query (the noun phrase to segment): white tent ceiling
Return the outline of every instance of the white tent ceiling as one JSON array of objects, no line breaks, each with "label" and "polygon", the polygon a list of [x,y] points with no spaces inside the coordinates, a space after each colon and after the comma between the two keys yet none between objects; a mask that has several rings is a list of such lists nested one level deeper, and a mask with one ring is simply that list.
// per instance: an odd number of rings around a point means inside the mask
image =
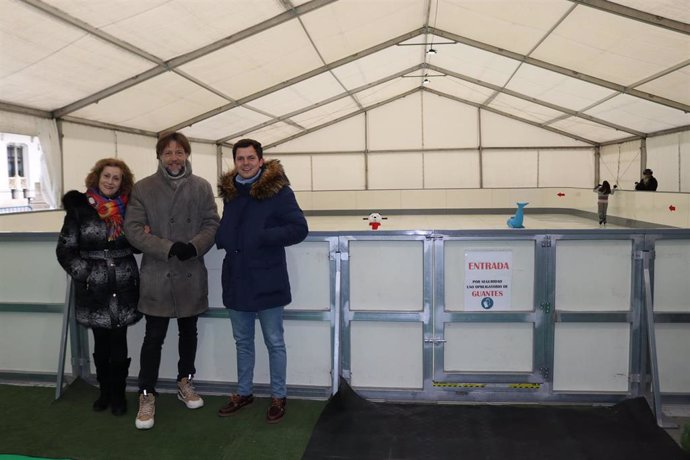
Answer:
[{"label": "white tent ceiling", "polygon": [[247,0],[0,0],[0,109],[147,133],[180,130],[192,138],[228,144],[242,137],[257,137],[270,147],[419,91],[427,91],[443,98],[527,122],[590,144],[608,143],[663,132],[690,129],[690,4],[685,0]]}]

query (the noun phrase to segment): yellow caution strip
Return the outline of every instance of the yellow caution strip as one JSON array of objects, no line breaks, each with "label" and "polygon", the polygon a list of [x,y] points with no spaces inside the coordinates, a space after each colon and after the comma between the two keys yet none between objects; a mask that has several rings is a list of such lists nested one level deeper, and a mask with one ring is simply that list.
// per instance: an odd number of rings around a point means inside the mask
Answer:
[{"label": "yellow caution strip", "polygon": [[476,388],[499,387],[509,388],[516,389],[541,389],[541,384],[537,383],[520,383],[504,384],[496,383],[498,384],[475,383],[463,383],[443,382],[433,381],[433,387],[450,388]]},{"label": "yellow caution strip", "polygon": [[480,383],[456,383],[438,382],[434,381],[433,384],[434,387],[441,387],[464,388],[482,388],[486,387],[486,384]]},{"label": "yellow caution strip", "polygon": [[541,384],[535,383],[516,383],[514,384],[509,384],[508,386],[509,388],[524,389],[537,389],[541,388]]}]

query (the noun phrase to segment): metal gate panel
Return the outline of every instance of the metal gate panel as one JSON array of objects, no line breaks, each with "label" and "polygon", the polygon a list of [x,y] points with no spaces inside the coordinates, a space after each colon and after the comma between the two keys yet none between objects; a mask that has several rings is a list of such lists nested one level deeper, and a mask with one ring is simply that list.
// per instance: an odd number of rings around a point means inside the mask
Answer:
[{"label": "metal gate panel", "polygon": [[656,324],[657,351],[658,355],[660,379],[660,388],[662,393],[690,394],[690,360],[687,353],[690,349],[690,323],[681,324],[665,323]]},{"label": "metal gate panel", "polygon": [[333,255],[337,246],[337,238],[319,240],[310,239],[295,246],[286,247],[286,252],[292,297],[292,301],[285,310],[298,311],[330,311],[334,302],[333,289],[335,276]]},{"label": "metal gate panel", "polygon": [[628,393],[629,389],[630,367],[630,352],[631,332],[629,323],[560,323],[556,325],[554,354],[553,390],[561,392],[586,392],[591,393],[614,392]]},{"label": "metal gate panel", "polygon": [[404,235],[380,233],[340,237],[341,281],[341,346],[342,375],[349,379],[353,387],[360,389],[368,388],[380,394],[385,394],[390,389],[411,389],[418,391],[426,387],[430,379],[429,373],[432,348],[423,338],[431,334],[430,312],[432,295],[432,275],[431,271],[432,245],[426,233]]},{"label": "metal gate panel", "polygon": [[684,239],[656,239],[654,246],[654,311],[661,313],[690,313],[690,283],[687,278],[690,273],[690,240]]},{"label": "metal gate panel", "polygon": [[[544,348],[548,335],[548,309],[544,309],[542,300],[545,295],[547,260],[543,255],[542,235],[518,235],[507,237],[467,237],[465,231],[461,237],[449,232],[435,239],[434,258],[435,275],[433,319],[434,325],[433,386],[454,391],[460,386],[488,392],[530,388],[543,391],[541,384],[547,382],[548,373],[544,372],[546,354]],[[498,311],[467,311],[464,303],[465,281],[465,254],[469,251],[511,251],[511,308]]]},{"label": "metal gate panel", "polygon": [[533,351],[534,331],[533,324],[526,322],[491,323],[487,322],[454,322],[445,324],[444,333],[444,373],[461,372],[492,372],[531,373],[534,367],[533,362]]},{"label": "metal gate panel", "polygon": [[639,372],[642,357],[640,340],[641,328],[641,252],[644,247],[644,240],[638,235],[604,232],[600,235],[581,235],[577,233],[554,236],[553,241],[554,278],[553,283],[554,326],[553,391],[562,394],[604,394],[619,393],[625,395],[636,395],[639,385]]},{"label": "metal gate panel", "polygon": [[423,322],[360,321],[353,321],[350,327],[351,347],[351,384],[355,388],[401,389],[410,389],[423,390],[423,371],[424,367],[422,346],[423,340]]},{"label": "metal gate panel", "polygon": [[570,240],[558,239],[556,243],[555,302],[557,310],[589,312],[602,311],[631,311],[632,240]]}]

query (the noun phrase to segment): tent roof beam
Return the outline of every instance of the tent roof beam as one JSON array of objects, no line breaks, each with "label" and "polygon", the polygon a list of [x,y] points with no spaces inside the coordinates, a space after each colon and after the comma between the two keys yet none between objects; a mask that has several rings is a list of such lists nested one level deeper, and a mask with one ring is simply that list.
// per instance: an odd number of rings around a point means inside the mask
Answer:
[{"label": "tent roof beam", "polygon": [[412,72],[422,69],[423,65],[419,64],[378,80],[345,92],[336,95],[319,102],[283,115],[279,116],[275,118],[234,133],[216,140],[217,143],[222,143],[273,124],[290,119],[290,118],[320,107],[368,89],[395,79]]},{"label": "tent roof beam", "polygon": [[[283,151],[273,153],[276,155],[288,155],[292,156],[299,155],[331,155],[354,154],[368,154],[373,153],[388,154],[411,153],[434,153],[468,151],[477,151],[479,146],[471,147],[443,148],[394,149],[375,149],[323,151],[310,151],[306,152],[302,151],[287,152]],[[583,150],[590,151],[595,147],[590,144],[585,146],[505,146],[487,147],[483,146],[480,148],[484,151],[543,150]]]},{"label": "tent roof beam", "polygon": [[690,34],[690,24],[648,13],[606,0],[568,0],[574,3],[586,6],[604,11],[608,13],[612,13],[626,18],[636,20],[651,25],[686,34]]},{"label": "tent roof beam", "polygon": [[393,97],[364,108],[358,110],[322,124],[280,140],[264,146],[264,149],[268,149],[311,133],[338,123],[381,106],[392,102],[399,99],[403,98],[420,91],[420,88],[414,88],[410,90]]},{"label": "tent roof beam", "polygon": [[[576,5],[572,5],[549,29],[534,45],[527,53],[526,56],[530,56],[553,32],[570,14],[576,7]],[[519,70],[522,65],[522,62],[520,62],[513,72],[508,78],[502,86],[502,88],[506,88],[515,75]],[[483,104],[486,105],[490,104],[491,102],[500,92],[496,91],[485,100]]]},{"label": "tent roof beam", "polygon": [[633,136],[615,140],[600,143],[599,145],[603,146],[619,144],[626,142],[634,141],[648,138],[677,133],[688,131],[690,131],[690,125],[685,125],[653,132],[646,134],[643,136]]},{"label": "tent roof beam", "polygon": [[554,104],[511,90],[476,79],[433,65],[429,65],[428,68],[437,72],[446,74],[455,78],[482,86],[502,93],[511,96],[546,107],[550,109],[581,118],[600,124],[607,127],[638,136],[643,136],[644,133],[619,125],[573,110]]},{"label": "tent roof beam", "polygon": [[53,118],[51,112],[19,105],[7,102],[0,101],[0,111],[4,111],[34,116],[42,118]]},{"label": "tent roof beam", "polygon": [[486,105],[474,102],[468,100],[426,87],[423,90],[432,94],[475,107],[479,109],[494,113],[511,119],[531,125],[572,139],[592,145],[596,145],[595,141],[546,125],[511,114],[502,111]]},{"label": "tent roof beam", "polygon": [[338,67],[374,53],[394,45],[398,43],[415,37],[422,33],[423,27],[391,39],[369,48],[355,53],[328,64],[292,78],[286,81],[280,83],[239,99],[235,102],[223,105],[212,110],[162,130],[162,132],[175,131],[189,126],[259,98],[267,95],[326,72]]},{"label": "tent roof beam", "polygon": [[408,96],[417,92],[425,91],[482,109],[522,122],[583,142],[592,145],[597,144],[593,141],[547,126],[542,126],[532,121],[523,119],[514,115],[506,113],[500,111],[489,107],[485,107],[480,104],[469,101],[424,87],[418,87],[396,96],[356,111],[307,130],[272,143],[264,147],[266,149],[273,147],[335,124],[394,101]]},{"label": "tent roof beam", "polygon": [[616,91],[622,94],[627,94],[656,103],[686,112],[690,112],[690,106],[682,103],[644,92],[612,82],[578,72],[574,70],[563,67],[507,50],[439,29],[433,29],[433,33],[444,38],[476,48],[529,64],[564,75]]},{"label": "tent roof beam", "polygon": [[[331,3],[337,0],[313,0],[285,12],[206,46],[174,58],[142,73],[59,109],[54,112],[54,117],[59,118],[104,98],[118,93],[137,84],[150,79],[196,59],[257,34],[302,15]],[[40,0],[21,0],[23,1],[36,2]]]}]

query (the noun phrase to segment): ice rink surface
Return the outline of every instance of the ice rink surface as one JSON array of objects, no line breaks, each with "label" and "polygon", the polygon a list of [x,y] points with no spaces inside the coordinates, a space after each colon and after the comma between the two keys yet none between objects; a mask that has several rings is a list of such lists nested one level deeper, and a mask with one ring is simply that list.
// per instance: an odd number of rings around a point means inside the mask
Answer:
[{"label": "ice rink surface", "polygon": [[[391,215],[381,214],[385,218],[378,230],[390,230],[394,231],[409,230],[462,230],[473,229],[482,230],[509,229],[506,222],[512,214],[473,214]],[[531,214],[525,212],[523,224],[526,229],[615,229],[630,228],[611,224],[605,226],[599,226],[598,221],[583,217],[565,214]],[[361,215],[325,216],[307,216],[310,231],[365,231],[370,230],[367,213]]]}]

